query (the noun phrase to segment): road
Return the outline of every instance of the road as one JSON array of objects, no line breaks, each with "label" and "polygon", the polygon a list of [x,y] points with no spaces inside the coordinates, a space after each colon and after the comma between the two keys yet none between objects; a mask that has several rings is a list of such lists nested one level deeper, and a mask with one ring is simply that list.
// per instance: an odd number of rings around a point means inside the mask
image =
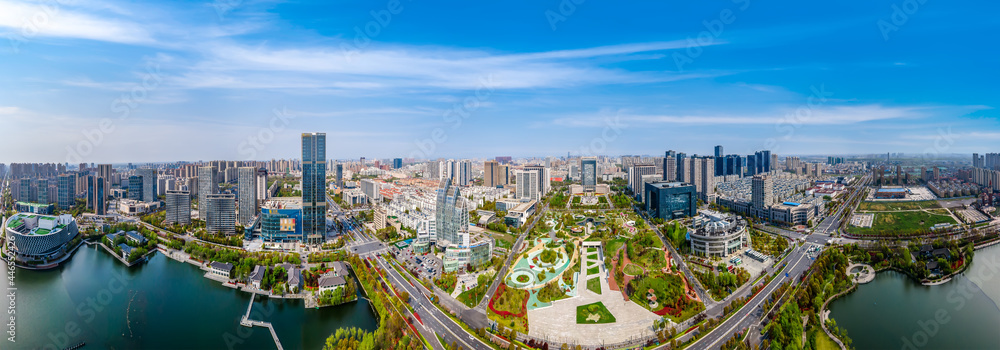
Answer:
[{"label": "road", "polygon": [[[425,326],[442,337],[446,344],[456,343],[464,349],[472,349],[483,350],[492,349],[490,346],[471,335],[452,319],[434,305],[427,296],[430,292],[418,283],[400,274],[381,256],[376,256],[375,260],[380,268],[386,272],[387,279],[396,289],[407,292],[410,296],[409,303],[417,313]],[[476,329],[486,327],[485,315],[483,315],[482,325],[472,324],[463,317],[463,322]],[[432,339],[428,339],[432,343],[436,343]]]},{"label": "road", "polygon": [[535,220],[528,224],[523,232],[518,238],[509,253],[509,255],[503,266],[488,289],[486,294],[476,308],[485,313],[488,302],[492,297],[503,280],[513,260],[518,254],[517,250],[523,243],[524,239],[528,236],[535,225],[542,218],[549,207],[547,201],[545,205],[536,215]]},{"label": "road", "polygon": [[[848,200],[841,202],[834,215],[828,216],[818,227],[813,235],[803,235],[796,232],[778,229],[776,232],[781,235],[803,243],[795,246],[785,259],[788,264],[769,284],[743,307],[724,322],[702,337],[691,344],[691,348],[700,349],[717,349],[736,332],[747,329],[756,329],[765,312],[760,307],[782,283],[795,280],[808,270],[813,261],[806,251],[813,247],[821,247],[832,241],[840,241],[830,235],[840,226],[840,216],[845,210],[850,211],[851,203],[862,193],[869,179],[867,174],[854,189]],[[716,315],[721,315],[720,308],[731,303],[731,297],[729,302],[717,304],[706,312],[712,317],[714,308]],[[734,293],[734,295],[749,296],[748,285]]]}]

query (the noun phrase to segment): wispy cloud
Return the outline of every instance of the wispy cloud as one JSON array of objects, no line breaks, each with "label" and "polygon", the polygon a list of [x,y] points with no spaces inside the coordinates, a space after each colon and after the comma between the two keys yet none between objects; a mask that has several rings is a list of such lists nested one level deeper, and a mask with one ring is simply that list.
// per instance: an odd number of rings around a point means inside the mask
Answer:
[{"label": "wispy cloud", "polygon": [[[85,39],[109,42],[131,44],[148,44],[153,43],[154,39],[144,26],[138,23],[125,19],[94,15],[80,10],[80,7],[71,7],[69,2],[59,2],[53,1],[29,3],[0,0],[0,28],[5,31],[7,36],[23,41],[27,41],[34,37],[52,37]],[[114,9],[121,14],[128,12],[117,7],[110,7],[104,6],[104,8]]]},{"label": "wispy cloud", "polygon": [[[750,125],[786,123],[796,123],[804,125],[843,125],[882,120],[905,118],[914,118],[924,116],[920,107],[888,107],[876,104],[857,106],[836,106],[816,108],[812,109],[809,114],[801,118],[795,117],[795,109],[791,107],[780,108],[766,113],[712,113],[669,115],[645,114],[637,114],[626,111],[622,111],[619,115],[623,121],[641,124],[721,125]],[[599,116],[587,116],[561,117],[552,120],[552,124],[570,127],[602,127],[605,122],[607,111],[601,111]]]}]

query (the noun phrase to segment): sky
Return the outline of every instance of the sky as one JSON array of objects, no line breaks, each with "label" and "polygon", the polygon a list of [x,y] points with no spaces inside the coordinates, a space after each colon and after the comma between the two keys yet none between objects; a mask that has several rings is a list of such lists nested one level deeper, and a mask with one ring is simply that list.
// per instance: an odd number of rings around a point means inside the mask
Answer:
[{"label": "sky", "polygon": [[298,158],[302,132],[326,132],[328,158],[471,158],[503,156],[662,154],[667,149],[710,155],[718,144],[730,155],[768,149],[779,155],[861,154],[895,152],[930,155],[997,151],[1000,145],[998,95],[998,2],[890,1],[878,0],[823,2],[737,0],[619,2],[586,0],[483,1],[176,1],[0,0],[0,162],[141,162]]}]

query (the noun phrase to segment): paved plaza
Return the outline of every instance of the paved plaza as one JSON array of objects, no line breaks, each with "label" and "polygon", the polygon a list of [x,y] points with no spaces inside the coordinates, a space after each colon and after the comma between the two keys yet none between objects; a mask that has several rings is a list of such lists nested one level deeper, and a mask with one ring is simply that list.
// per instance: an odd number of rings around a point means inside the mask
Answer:
[{"label": "paved plaza", "polygon": [[874,217],[874,214],[870,213],[865,214],[854,214],[851,219],[851,225],[858,227],[866,228],[870,228],[872,225]]},{"label": "paved plaza", "polygon": [[[651,329],[654,321],[661,318],[657,315],[634,303],[625,300],[620,292],[610,290],[608,283],[608,272],[603,265],[603,250],[596,259],[585,259],[577,286],[578,296],[554,302],[551,306],[533,310],[528,312],[529,334],[535,337],[547,339],[553,342],[562,342],[592,345],[617,343],[640,337],[650,336],[654,334]],[[576,307],[601,301],[617,320],[614,324],[576,324]],[[602,294],[596,294],[586,288],[587,280],[596,276],[600,277]],[[601,267],[598,275],[584,276],[587,269],[596,265]]]}]

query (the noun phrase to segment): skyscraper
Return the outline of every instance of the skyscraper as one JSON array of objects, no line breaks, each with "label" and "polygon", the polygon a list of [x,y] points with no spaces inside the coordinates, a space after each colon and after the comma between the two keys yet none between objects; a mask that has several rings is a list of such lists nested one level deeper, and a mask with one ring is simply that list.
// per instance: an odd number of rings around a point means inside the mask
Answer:
[{"label": "skyscraper", "polygon": [[632,190],[634,195],[638,196],[643,190],[643,176],[655,174],[655,167],[652,165],[634,165],[628,169],[628,187]]},{"label": "skyscraper", "polygon": [[527,170],[515,171],[516,189],[516,199],[540,200],[541,199],[539,184],[539,170],[536,169],[532,170]]},{"label": "skyscraper", "polygon": [[186,225],[190,223],[191,205],[190,191],[171,190],[166,192],[165,205],[165,223],[178,224]]},{"label": "skyscraper", "polygon": [[581,177],[581,182],[585,192],[592,192],[596,191],[597,177],[597,161],[596,157],[581,157],[580,161]]},{"label": "skyscraper", "polygon": [[403,164],[402,158],[397,158],[393,159],[393,169],[398,169],[402,168],[402,162]]},{"label": "skyscraper", "polygon": [[469,208],[464,197],[461,194],[460,188],[452,183],[452,179],[446,178],[441,181],[437,190],[437,197],[435,210],[436,232],[436,245],[440,247],[446,247],[450,244],[462,244],[461,236],[463,232],[467,232],[469,219]]},{"label": "skyscraper", "polygon": [[141,200],[145,202],[154,202],[158,200],[158,175],[156,169],[148,168],[141,169],[137,169],[136,174],[142,178],[141,196]]},{"label": "skyscraper", "polygon": [[462,186],[468,186],[472,179],[472,164],[470,160],[463,160],[450,163],[452,168],[451,176],[453,181],[453,185]]},{"label": "skyscraper", "polygon": [[343,187],[343,164],[337,163],[335,166],[335,175],[336,185],[337,187],[342,189]]},{"label": "skyscraper", "polygon": [[254,167],[238,167],[238,222],[242,225],[247,226],[251,224],[255,216],[258,212],[257,187],[257,169]]},{"label": "skyscraper", "polygon": [[214,166],[202,166],[198,168],[198,204],[199,218],[202,220],[207,220],[208,212],[208,201],[207,200],[208,196],[218,193],[217,170]]},{"label": "skyscraper", "polygon": [[325,241],[326,227],[326,210],[327,206],[326,199],[326,133],[302,133],[302,174],[303,236],[309,244],[321,244]]},{"label": "skyscraper", "polygon": [[752,179],[751,198],[752,212],[754,216],[763,217],[767,216],[766,211],[770,206],[774,204],[773,193],[773,179],[767,175],[760,174],[754,176]]},{"label": "skyscraper", "polygon": [[104,179],[98,176],[88,176],[87,181],[88,191],[87,199],[88,197],[88,207],[93,210],[94,214],[101,215],[106,215],[106,198],[105,185],[108,183]]},{"label": "skyscraper", "polygon": [[550,170],[540,165],[529,165],[524,167],[525,170],[535,170],[538,175],[537,179],[538,183],[538,188],[540,198],[541,197],[548,193],[551,189]]},{"label": "skyscraper", "polygon": [[128,177],[127,186],[127,195],[128,199],[139,201],[143,200],[143,178],[137,175],[133,175]]},{"label": "skyscraper", "polygon": [[726,175],[726,169],[723,147],[724,146],[718,145],[714,147],[714,162],[715,160],[714,169],[714,175],[719,176]]},{"label": "skyscraper", "polygon": [[496,161],[492,160],[488,160],[484,162],[484,173],[483,182],[484,186],[489,187],[495,187],[498,185],[499,165]]},{"label": "skyscraper", "polygon": [[36,197],[34,201],[41,204],[50,204],[48,200],[49,198],[48,190],[49,188],[47,179],[36,179]]},{"label": "skyscraper", "polygon": [[676,155],[676,168],[677,170],[676,181],[684,181],[685,175],[687,172],[685,168],[685,160],[687,157],[685,153],[679,152]]}]

